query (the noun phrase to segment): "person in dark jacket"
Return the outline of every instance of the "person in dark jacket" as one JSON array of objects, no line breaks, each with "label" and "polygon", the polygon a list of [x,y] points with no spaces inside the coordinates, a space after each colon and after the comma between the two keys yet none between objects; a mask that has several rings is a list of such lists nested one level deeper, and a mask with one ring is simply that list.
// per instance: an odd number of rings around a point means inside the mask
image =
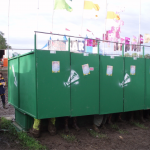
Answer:
[{"label": "person in dark jacket", "polygon": [[4,74],[0,73],[0,95],[2,100],[3,108],[6,109],[7,109],[5,99],[5,90],[4,86],[6,86],[6,83],[3,77],[3,75]]}]

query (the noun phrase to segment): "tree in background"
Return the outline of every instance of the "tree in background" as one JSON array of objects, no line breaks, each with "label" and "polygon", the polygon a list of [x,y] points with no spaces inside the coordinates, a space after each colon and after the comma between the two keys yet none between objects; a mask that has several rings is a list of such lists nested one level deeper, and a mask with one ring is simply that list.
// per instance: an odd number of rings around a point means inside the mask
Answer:
[{"label": "tree in background", "polygon": [[[0,31],[0,49],[7,49],[8,44],[7,43],[5,38],[4,37],[4,33]],[[8,47],[11,48],[11,46]]]},{"label": "tree in background", "polygon": [[126,57],[130,57],[132,56],[128,53],[125,53],[124,56]]},{"label": "tree in background", "polygon": [[138,54],[136,53],[132,53],[132,57],[138,57]]},{"label": "tree in background", "polygon": [[150,54],[146,54],[145,57],[145,58],[150,59]]}]

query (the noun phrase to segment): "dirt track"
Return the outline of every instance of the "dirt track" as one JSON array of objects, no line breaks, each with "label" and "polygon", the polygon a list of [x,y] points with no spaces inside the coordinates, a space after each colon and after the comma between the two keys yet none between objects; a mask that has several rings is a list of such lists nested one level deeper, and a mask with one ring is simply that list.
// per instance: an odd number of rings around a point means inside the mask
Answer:
[{"label": "dirt track", "polygon": [[[49,149],[58,150],[97,150],[101,149],[108,150],[114,149],[125,150],[138,150],[136,149],[145,150],[150,149],[150,128],[146,129],[142,129],[133,125],[129,123],[117,123],[119,124],[115,124],[120,128],[118,129],[112,129],[112,126],[108,125],[106,125],[106,129],[101,129],[101,133],[107,135],[107,138],[102,138],[104,139],[92,137],[89,133],[85,127],[80,129],[82,130],[79,132],[74,131],[74,129],[71,129],[71,133],[76,136],[77,140],[73,143],[69,143],[65,140],[59,135],[59,132],[62,132],[62,130],[58,131],[58,134],[55,136],[50,136],[48,132],[43,132],[41,136],[42,137],[38,139],[42,144],[46,145]],[[144,125],[148,127],[150,126],[150,121],[147,121]],[[126,133],[119,133],[123,130]]]},{"label": "dirt track", "polygon": [[[0,100],[0,118],[1,116],[14,115],[15,111],[13,105],[12,107],[10,104],[9,109],[3,109],[2,104],[1,98]],[[6,104],[8,104],[8,86],[7,73],[5,72],[4,71],[3,75],[7,85],[5,88],[6,92],[5,95],[6,93]]]}]

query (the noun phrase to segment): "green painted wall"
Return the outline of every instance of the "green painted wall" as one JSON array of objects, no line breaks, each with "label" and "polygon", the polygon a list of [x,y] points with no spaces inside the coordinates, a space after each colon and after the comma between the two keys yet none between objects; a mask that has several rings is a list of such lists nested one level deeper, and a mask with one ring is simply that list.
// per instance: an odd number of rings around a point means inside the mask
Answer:
[{"label": "green painted wall", "polygon": [[[100,56],[100,114],[107,114],[112,113],[123,112],[123,87],[122,83],[124,78],[124,58],[120,57],[101,56]],[[112,75],[107,75],[107,66],[113,66]]]},{"label": "green painted wall", "polygon": [[[55,53],[50,53],[50,51],[46,51],[38,50],[37,53],[37,102],[38,118],[48,118],[66,116],[70,116],[70,88],[64,84],[68,81],[68,80],[70,73],[70,54],[67,50],[67,52],[58,51]],[[52,61],[59,61],[60,63],[60,72],[56,73],[52,73]]]},{"label": "green painted wall", "polygon": [[[97,54],[88,54],[88,56],[86,56],[82,53],[71,53],[71,70],[76,72],[77,76],[80,78],[71,84],[71,116],[79,116],[86,115],[99,114],[99,55]],[[90,74],[84,75],[83,72],[82,65],[86,65],[85,64],[89,66],[92,70],[91,69]]]},{"label": "green painted wall", "polygon": [[[144,103],[145,85],[145,59],[143,58],[137,58],[137,59],[126,57],[125,60],[125,74],[127,73],[130,77],[131,81],[128,85],[124,87],[124,111],[129,111],[140,110],[144,109]],[[130,70],[131,66],[135,66],[135,75],[131,75]]]}]

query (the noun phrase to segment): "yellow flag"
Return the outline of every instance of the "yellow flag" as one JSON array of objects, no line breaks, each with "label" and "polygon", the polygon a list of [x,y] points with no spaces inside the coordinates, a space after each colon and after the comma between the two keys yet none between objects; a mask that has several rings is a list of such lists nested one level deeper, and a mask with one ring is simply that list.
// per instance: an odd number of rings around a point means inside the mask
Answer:
[{"label": "yellow flag", "polygon": [[113,19],[120,20],[120,16],[114,12],[112,11],[108,11],[107,14],[107,19]]},{"label": "yellow flag", "polygon": [[150,41],[150,34],[145,34],[144,37],[144,43],[149,43]]},{"label": "yellow flag", "polygon": [[100,8],[98,4],[98,0],[84,0],[84,12],[83,16],[84,18],[93,19],[98,19],[98,16]]},{"label": "yellow flag", "polygon": [[119,11],[118,7],[110,5],[108,5],[107,10],[107,19],[113,19],[120,20],[120,16],[115,12],[118,12]]},{"label": "yellow flag", "polygon": [[97,11],[101,10],[100,9],[99,5],[94,3],[93,0],[85,0],[84,3],[84,9],[86,9],[90,10],[95,9]]}]

